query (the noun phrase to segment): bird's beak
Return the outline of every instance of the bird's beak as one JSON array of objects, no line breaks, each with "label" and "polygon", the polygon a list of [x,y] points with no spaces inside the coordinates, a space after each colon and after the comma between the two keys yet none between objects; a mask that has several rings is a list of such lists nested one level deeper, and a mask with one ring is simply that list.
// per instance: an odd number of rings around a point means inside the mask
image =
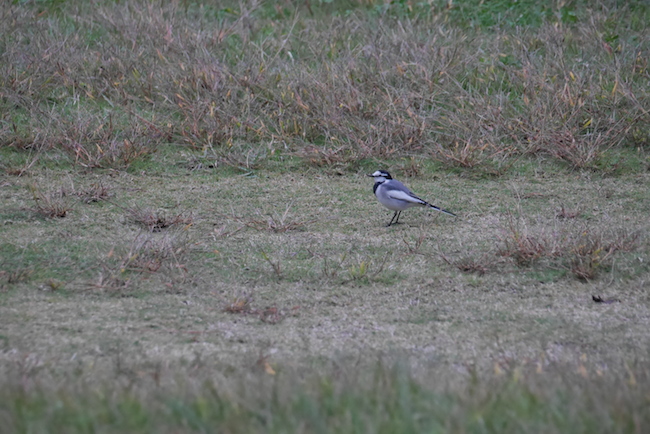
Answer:
[{"label": "bird's beak", "polygon": [[367,174],[366,176],[371,177],[375,177],[371,174]]}]

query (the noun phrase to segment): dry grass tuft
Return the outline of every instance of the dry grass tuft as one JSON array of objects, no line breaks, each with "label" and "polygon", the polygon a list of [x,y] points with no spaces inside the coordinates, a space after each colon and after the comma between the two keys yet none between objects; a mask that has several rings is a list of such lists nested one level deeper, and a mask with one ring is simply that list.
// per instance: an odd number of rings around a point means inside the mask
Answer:
[{"label": "dry grass tuft", "polygon": [[117,275],[111,271],[107,272],[100,272],[97,277],[97,280],[93,282],[86,282],[85,288],[89,290],[102,290],[110,292],[117,292],[122,293],[130,288],[132,284],[131,278],[124,278]]},{"label": "dry grass tuft", "polygon": [[266,150],[262,148],[252,148],[244,152],[230,151],[219,157],[218,156],[218,161],[228,166],[244,172],[261,169],[266,158]]},{"label": "dry grass tuft", "polygon": [[155,238],[151,235],[140,234],[133,239],[127,250],[121,253],[112,247],[105,259],[100,265],[100,269],[96,281],[86,282],[85,287],[92,289],[100,289],[123,294],[128,290],[138,288],[134,283],[139,275],[161,274],[161,278],[167,287],[173,287],[175,282],[185,280],[188,275],[188,269],[186,263],[187,255],[189,251],[189,242],[185,237],[175,236],[166,236],[162,238]]},{"label": "dry grass tuft", "polygon": [[416,254],[423,254],[421,250],[423,246],[426,236],[425,232],[421,230],[419,236],[411,243],[405,238],[401,239],[405,245],[407,250],[407,254],[413,255]]},{"label": "dry grass tuft", "polygon": [[288,317],[295,317],[299,315],[300,306],[293,306],[289,308],[279,308],[274,306],[263,308],[255,308],[251,305],[253,300],[251,296],[238,296],[231,303],[224,307],[223,311],[232,314],[247,315],[257,317],[264,323],[273,324],[278,324]]},{"label": "dry grass tuft", "polygon": [[478,257],[474,256],[465,256],[455,260],[451,260],[444,255],[440,255],[444,261],[464,273],[476,274],[482,276],[494,269],[496,261],[493,258],[493,254],[489,252]]},{"label": "dry grass tuft", "polygon": [[296,155],[308,164],[315,167],[337,166],[346,166],[360,159],[362,157],[348,146],[341,146],[337,148],[323,148],[310,145],[306,146],[296,153]]},{"label": "dry grass tuft", "polygon": [[580,169],[595,168],[595,165],[608,149],[616,146],[621,140],[622,132],[607,131],[602,133],[576,134],[576,132],[564,129],[566,130],[556,132],[549,137],[548,142],[545,147],[548,152],[555,158],[565,161],[570,164],[573,168]]},{"label": "dry grass tuft", "polygon": [[341,260],[333,264],[327,257],[323,258],[323,264],[321,270],[322,275],[324,279],[332,279],[337,278],[342,269],[342,264],[345,258],[346,257],[342,256]]},{"label": "dry grass tuft", "polygon": [[506,147],[497,147],[488,142],[482,143],[476,143],[471,140],[462,143],[456,140],[451,146],[445,147],[439,145],[431,154],[432,158],[447,165],[465,168],[473,168],[490,164],[500,158],[507,157],[514,152]]},{"label": "dry grass tuft", "polygon": [[556,212],[556,217],[559,219],[573,219],[581,215],[582,211],[581,209],[567,209],[563,204],[560,209]]},{"label": "dry grass tuft", "polygon": [[367,282],[377,278],[384,272],[386,265],[391,257],[390,253],[386,253],[381,260],[375,260],[368,258],[359,258],[347,267],[347,279],[342,282],[349,282],[353,281],[360,282]]},{"label": "dry grass tuft", "polygon": [[601,270],[608,267],[611,263],[613,256],[618,252],[626,252],[633,251],[637,246],[639,238],[639,233],[615,232],[608,237],[606,233],[587,230],[585,230],[573,242],[573,246],[568,250],[569,262],[569,268],[572,274],[580,280],[589,281],[594,279]]},{"label": "dry grass tuft", "polygon": [[265,218],[258,218],[254,219],[250,218],[245,218],[234,216],[223,216],[226,218],[232,219],[242,224],[247,227],[260,231],[268,231],[276,233],[282,233],[290,231],[303,230],[308,225],[317,221],[316,219],[312,220],[293,220],[289,218],[289,211],[293,203],[289,203],[281,216],[271,215]]},{"label": "dry grass tuft", "polygon": [[299,315],[300,306],[294,306],[288,309],[282,309],[275,307],[271,307],[267,308],[260,312],[259,316],[261,321],[265,323],[272,324],[277,324],[284,320],[285,318],[290,317],[295,317]]},{"label": "dry grass tuft", "polygon": [[32,193],[32,197],[36,205],[32,210],[38,214],[46,218],[63,218],[67,216],[72,207],[68,205],[66,200],[64,198],[66,193],[62,190],[54,193],[51,192],[45,193],[38,189],[38,187],[34,185],[30,185],[30,190]]},{"label": "dry grass tuft", "polygon": [[130,122],[128,129],[124,130],[114,124],[112,117],[105,119],[90,115],[86,119],[62,120],[62,129],[60,137],[52,138],[60,144],[60,148],[72,158],[75,164],[88,168],[127,168],[136,161],[148,156],[154,152],[166,136],[157,127],[137,121]]},{"label": "dry grass tuft", "polygon": [[179,225],[192,225],[194,220],[191,215],[184,215],[183,213],[172,215],[168,215],[162,211],[155,211],[149,208],[142,208],[136,207],[127,210],[131,221],[144,227],[150,232],[158,232],[164,229]]},{"label": "dry grass tuft", "polygon": [[422,175],[423,170],[423,166],[421,160],[417,159],[414,157],[410,157],[405,159],[405,161],[398,166],[398,171],[406,177],[417,177]]},{"label": "dry grass tuft", "polygon": [[261,250],[260,252],[261,256],[271,267],[274,273],[279,280],[283,278],[281,264],[279,260],[272,260],[271,258],[265,251]]},{"label": "dry grass tuft", "polygon": [[136,238],[132,244],[130,250],[122,259],[120,266],[120,271],[125,271],[146,272],[151,273],[159,271],[163,265],[168,264],[172,268],[181,272],[187,272],[186,267],[181,261],[188,249],[187,243],[180,241],[178,237],[173,238],[167,237],[160,239],[143,238],[145,239]]},{"label": "dry grass tuft", "polygon": [[[585,228],[565,227],[558,228],[551,237],[543,232],[535,233],[527,228],[521,219],[516,222],[510,217],[509,223],[505,236],[500,239],[502,246],[496,253],[500,256],[511,258],[517,266],[523,267],[532,265],[542,258],[550,259],[556,263],[562,268],[566,268],[578,279],[586,281],[593,280],[601,270],[608,268],[611,264],[613,256],[619,252],[629,252],[637,249],[640,233],[626,230],[612,230],[607,227],[589,227]],[[559,219],[575,218],[574,213],[558,215]]]},{"label": "dry grass tuft", "polygon": [[251,308],[252,296],[242,296],[236,298],[229,304],[224,308],[224,312],[235,314],[244,314],[250,312]]},{"label": "dry grass tuft", "polygon": [[281,233],[289,231],[302,230],[307,225],[318,220],[293,221],[287,220],[284,216],[279,218],[270,215],[267,219],[250,219],[244,222],[246,226],[261,231],[269,231],[277,233]]},{"label": "dry grass tuft", "polygon": [[74,192],[79,198],[82,202],[87,203],[93,203],[102,201],[108,199],[113,196],[109,187],[100,182],[98,183],[92,183],[89,187],[79,191]]},{"label": "dry grass tuft", "polygon": [[502,247],[497,251],[497,255],[513,259],[518,266],[529,266],[540,258],[556,254],[552,250],[548,239],[540,234],[533,234],[524,226],[514,222],[511,217],[505,234],[501,239]]},{"label": "dry grass tuft", "polygon": [[22,282],[28,281],[30,277],[34,272],[34,269],[22,268],[18,268],[10,271],[6,270],[0,270],[0,289],[2,289],[6,286],[11,285]]}]

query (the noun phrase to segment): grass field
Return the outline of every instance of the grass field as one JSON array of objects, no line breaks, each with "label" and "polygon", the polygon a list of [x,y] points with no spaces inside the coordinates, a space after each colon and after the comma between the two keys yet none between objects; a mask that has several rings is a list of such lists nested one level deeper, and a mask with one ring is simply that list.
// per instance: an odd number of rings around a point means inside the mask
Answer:
[{"label": "grass field", "polygon": [[[466,1],[95,2],[5,1],[0,11],[0,133],[0,432],[533,432],[646,433],[650,427],[650,258],[649,231],[650,9],[644,2]],[[367,173],[385,168],[424,198],[459,215],[457,219],[420,208],[404,212],[398,226],[385,227],[392,214],[375,200]]]}]

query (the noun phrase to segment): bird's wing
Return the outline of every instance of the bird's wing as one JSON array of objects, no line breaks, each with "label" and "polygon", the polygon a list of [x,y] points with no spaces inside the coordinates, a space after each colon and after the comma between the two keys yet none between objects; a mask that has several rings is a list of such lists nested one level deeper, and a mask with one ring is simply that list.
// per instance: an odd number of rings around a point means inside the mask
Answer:
[{"label": "bird's wing", "polygon": [[400,200],[412,203],[419,204],[426,204],[426,202],[416,196],[405,187],[402,185],[403,188],[391,188],[387,190],[387,196],[393,199]]}]

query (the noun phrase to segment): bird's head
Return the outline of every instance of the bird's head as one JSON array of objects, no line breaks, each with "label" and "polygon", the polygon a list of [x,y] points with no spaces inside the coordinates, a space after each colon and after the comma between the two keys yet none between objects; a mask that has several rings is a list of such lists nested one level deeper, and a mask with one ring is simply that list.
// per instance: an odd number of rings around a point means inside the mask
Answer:
[{"label": "bird's head", "polygon": [[371,174],[366,175],[374,178],[376,182],[383,182],[392,179],[391,174],[386,171],[382,170],[378,170]]}]

